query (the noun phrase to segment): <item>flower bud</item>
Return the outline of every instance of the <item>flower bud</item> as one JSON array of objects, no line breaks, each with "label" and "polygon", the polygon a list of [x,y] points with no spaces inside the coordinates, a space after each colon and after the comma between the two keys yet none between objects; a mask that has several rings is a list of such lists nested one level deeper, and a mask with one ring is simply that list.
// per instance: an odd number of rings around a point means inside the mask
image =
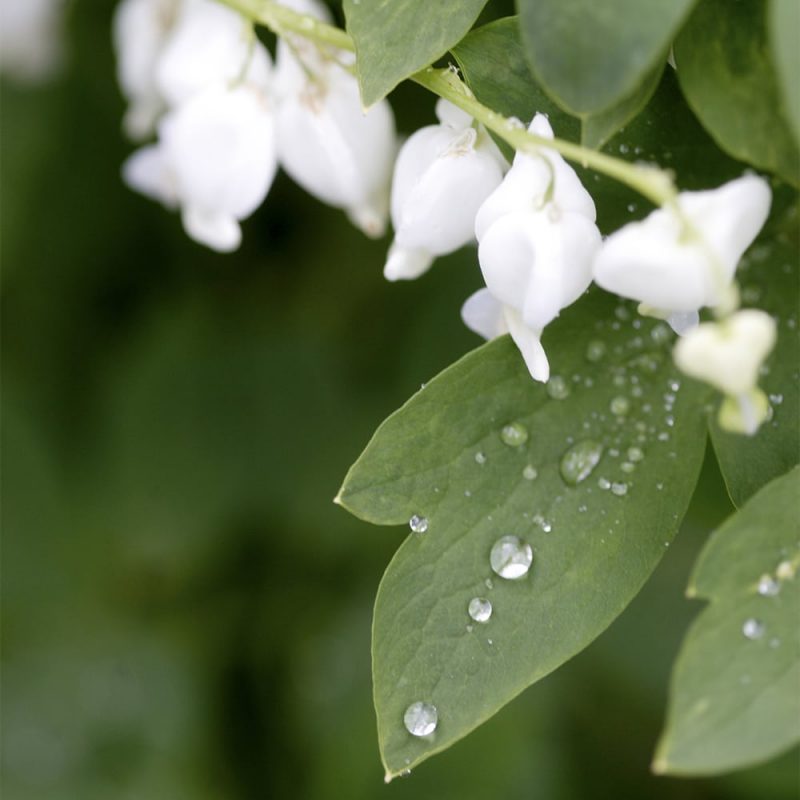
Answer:
[{"label": "flower bud", "polygon": [[429,267],[435,257],[452,252],[473,240],[475,215],[486,198],[502,181],[505,161],[484,129],[472,127],[472,118],[446,101],[440,99],[436,110],[442,124],[425,127],[415,132],[403,145],[396,161],[392,186],[391,211],[395,235],[384,272],[388,280],[415,278]]}]

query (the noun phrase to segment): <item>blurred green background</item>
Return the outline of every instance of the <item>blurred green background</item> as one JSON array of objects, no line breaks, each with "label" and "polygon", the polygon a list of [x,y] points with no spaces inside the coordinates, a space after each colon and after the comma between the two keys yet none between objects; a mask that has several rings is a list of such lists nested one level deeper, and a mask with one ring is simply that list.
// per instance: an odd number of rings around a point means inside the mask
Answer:
[{"label": "blurred green background", "polygon": [[[131,148],[119,130],[124,104],[116,88],[110,40],[111,2],[76,2],[69,8],[66,70],[52,83],[33,89],[2,82],[2,141],[3,556],[2,705],[4,798],[187,800],[273,798],[547,798],[790,798],[797,794],[796,753],[764,767],[717,779],[690,781],[651,777],[648,764],[663,717],[670,664],[697,605],[682,598],[689,569],[709,530],[731,510],[711,461],[683,531],[648,586],[612,628],[573,662],[531,689],[471,737],[403,779],[384,787],[371,704],[369,639],[372,602],[383,568],[406,532],[363,525],[331,503],[345,472],[379,422],[430,377],[479,342],[459,322],[459,305],[480,282],[473,250],[443,259],[422,281],[390,286],[380,275],[387,242],[368,242],[336,211],[320,206],[281,175],[262,209],[245,224],[244,247],[234,255],[218,256],[188,241],[176,217],[123,187],[119,167]],[[402,87],[392,101],[405,132],[432,120],[432,99],[413,87]]]}]

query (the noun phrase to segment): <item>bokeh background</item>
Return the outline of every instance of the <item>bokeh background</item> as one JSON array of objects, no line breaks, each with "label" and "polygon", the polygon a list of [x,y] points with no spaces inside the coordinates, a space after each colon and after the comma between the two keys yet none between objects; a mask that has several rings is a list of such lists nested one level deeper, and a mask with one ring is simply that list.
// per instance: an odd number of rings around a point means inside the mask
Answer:
[{"label": "bokeh background", "polygon": [[[391,286],[380,275],[387,242],[369,242],[339,212],[321,206],[281,175],[262,209],[245,224],[244,246],[234,255],[218,256],[187,240],[176,217],[123,187],[119,167],[131,148],[120,131],[123,102],[116,88],[110,37],[111,2],[77,1],[67,9],[64,69],[43,86],[0,82],[2,213],[3,500],[2,785],[5,800],[181,800],[281,798],[490,799],[673,798],[707,800],[796,797],[797,754],[723,778],[692,781],[652,777],[648,764],[663,718],[671,662],[698,604],[682,597],[691,565],[709,530],[731,510],[711,460],[683,530],[648,586],[609,631],[572,662],[527,692],[463,742],[387,787],[383,784],[371,700],[369,640],[372,602],[383,569],[407,532],[362,524],[331,503],[345,472],[379,422],[428,379],[479,342],[459,322],[460,303],[481,283],[473,250],[442,259],[423,280]],[[432,121],[432,98],[405,86],[392,99],[403,131]]]}]

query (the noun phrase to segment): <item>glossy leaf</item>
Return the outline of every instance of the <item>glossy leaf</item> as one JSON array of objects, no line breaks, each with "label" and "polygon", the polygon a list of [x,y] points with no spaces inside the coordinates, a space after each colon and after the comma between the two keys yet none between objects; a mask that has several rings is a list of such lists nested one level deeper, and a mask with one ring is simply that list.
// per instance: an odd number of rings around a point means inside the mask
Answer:
[{"label": "glossy leaf", "polygon": [[800,467],[766,486],[717,530],[701,553],[688,593],[711,601],[691,627],[675,665],[668,718],[654,764],[655,770],[672,774],[708,775],[750,765],[774,756],[800,740],[800,631],[796,612],[800,604],[800,581],[794,575],[800,564],[798,502],[800,495]]},{"label": "glossy leaf", "polygon": [[800,34],[800,4],[795,0],[770,0],[769,7],[770,34],[772,58],[782,93],[783,101],[787,116],[794,129],[795,141],[800,146],[800,47],[798,47],[798,38]]},{"label": "glossy leaf", "polygon": [[732,3],[722,0],[704,0],[693,13],[675,44],[675,56],[679,81],[689,104],[717,143],[730,154],[757,167],[772,171],[796,185],[800,179],[798,149],[785,117],[787,109],[777,83],[768,48],[766,16],[768,5],[761,0],[742,0]]},{"label": "glossy leaf", "polygon": [[[612,299],[598,292],[563,314],[546,332],[545,346],[569,396],[552,400],[544,386],[531,380],[514,345],[506,336],[481,347],[445,371],[384,422],[346,478],[337,501],[357,516],[377,524],[407,524],[415,513],[428,519],[428,532],[407,537],[384,575],[377,598],[373,631],[374,692],[381,750],[388,777],[397,775],[463,737],[529,685],[555,669],[596,638],[627,605],[655,567],[675,533],[694,489],[705,446],[704,389],[688,382],[677,392],[664,326],[634,320],[630,306],[621,306],[617,320]],[[533,546],[533,567],[522,580],[504,580],[491,570],[488,556],[495,540],[511,533]],[[588,440],[604,447],[600,461],[580,483],[568,485],[559,470],[562,459],[571,446]],[[433,735],[417,739],[404,728],[405,708],[419,700],[436,705],[440,721]],[[486,624],[471,621],[466,608],[476,595],[490,599],[495,609]],[[503,442],[502,427],[515,422],[522,424],[529,437],[516,447]],[[587,346],[595,339],[593,358],[587,360]],[[598,320],[588,331],[586,319]]]},{"label": "glossy leaf", "polygon": [[574,114],[584,114],[604,111],[632,96],[666,58],[671,42],[696,0],[572,0],[568,3],[558,0],[517,0],[523,37],[531,66],[544,87],[563,108]]},{"label": "glossy leaf", "polygon": [[761,386],[769,395],[774,417],[764,424],[754,436],[750,437],[728,433],[719,428],[714,418],[711,428],[712,441],[732,500],[738,507],[760,488],[798,463],[800,456],[800,334],[797,299],[800,295],[800,276],[798,272],[798,244],[783,235],[757,243],[742,262],[737,273],[742,286],[744,304],[766,309],[778,320],[778,337],[776,348],[766,362],[766,373],[761,380]]},{"label": "glossy leaf", "polygon": [[344,0],[347,32],[353,37],[356,48],[359,80],[363,103],[367,107],[379,101],[401,81],[440,58],[469,31],[488,0],[438,0],[434,3],[423,0]]}]

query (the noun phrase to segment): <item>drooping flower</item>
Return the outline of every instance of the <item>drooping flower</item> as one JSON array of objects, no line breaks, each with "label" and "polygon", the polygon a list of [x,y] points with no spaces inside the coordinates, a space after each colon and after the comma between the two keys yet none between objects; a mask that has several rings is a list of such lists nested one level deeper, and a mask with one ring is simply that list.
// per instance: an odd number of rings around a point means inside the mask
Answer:
[{"label": "drooping flower", "polygon": [[273,181],[277,168],[273,115],[263,90],[256,85],[245,83],[231,89],[222,84],[210,87],[166,115],[159,125],[158,144],[140,149],[129,158],[123,169],[124,178],[131,187],[160,201],[170,208],[180,208],[185,230],[193,239],[219,251],[230,251],[237,248],[241,239],[239,221],[250,215],[263,201]]},{"label": "drooping flower", "polygon": [[728,396],[721,409],[720,423],[728,429],[753,435],[770,411],[767,397],[757,387],[760,367],[774,346],[776,339],[776,323],[770,315],[760,310],[748,309],[739,311],[720,321],[700,324],[677,341],[674,351],[674,361],[684,373],[710,384]]},{"label": "drooping flower", "polygon": [[395,165],[392,184],[391,213],[395,234],[384,270],[385,277],[390,280],[416,278],[429,268],[435,257],[455,251],[474,239],[474,220],[480,206],[502,180],[506,162],[483,127],[474,127],[472,118],[448,102],[440,99],[435,110],[441,124],[425,127],[415,132],[402,146]]},{"label": "drooping flower", "polygon": [[[393,113],[384,99],[365,112],[362,107],[356,78],[345,68],[352,60],[352,54],[321,49],[295,36],[289,43],[283,38],[278,45],[275,82],[275,89],[278,100],[277,123],[277,144],[280,164],[299,185],[323,202],[346,211],[352,222],[369,236],[378,237],[384,233],[388,212],[389,185],[392,166],[397,147]],[[292,1],[283,4],[326,20],[328,13],[319,3]]]},{"label": "drooping flower", "polygon": [[[549,364],[540,341],[542,331],[562,310],[580,297],[591,282],[591,263],[600,245],[600,235],[595,223],[594,203],[575,173],[558,154],[544,147],[538,155],[518,153],[510,170],[499,187],[487,199],[477,214],[475,225],[479,246],[479,262],[487,288],[470,298],[461,311],[467,326],[488,338],[492,331],[507,329],[520,350],[533,379],[541,381],[549,380]],[[552,138],[552,131],[545,117],[537,115],[528,129],[540,136]]]},{"label": "drooping flower", "polygon": [[699,308],[717,306],[726,302],[738,262],[765,222],[769,211],[771,194],[768,184],[761,177],[746,175],[714,190],[679,193],[675,206],[667,206],[653,212],[643,221],[630,223],[611,235],[604,243],[594,263],[594,279],[603,288],[641,303],[640,311],[667,318],[674,314],[684,314],[684,329],[687,316],[696,320]]}]

